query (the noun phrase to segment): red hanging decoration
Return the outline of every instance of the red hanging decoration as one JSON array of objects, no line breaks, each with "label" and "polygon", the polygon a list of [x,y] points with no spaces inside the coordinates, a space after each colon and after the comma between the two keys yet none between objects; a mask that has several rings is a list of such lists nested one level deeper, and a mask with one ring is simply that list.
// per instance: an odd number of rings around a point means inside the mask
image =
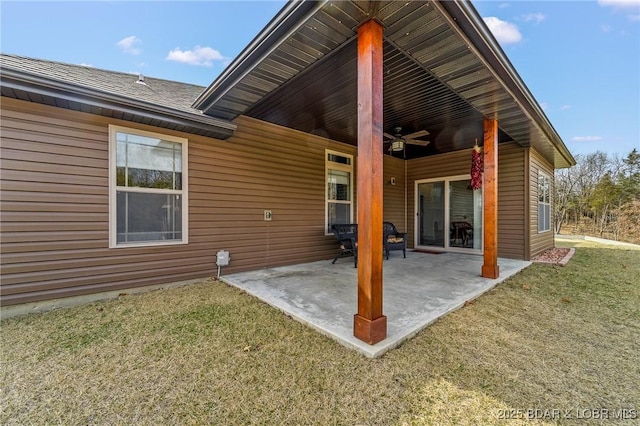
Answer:
[{"label": "red hanging decoration", "polygon": [[476,190],[481,188],[482,184],[483,162],[483,158],[480,147],[477,144],[477,139],[472,153],[471,176],[470,186],[472,190]]}]

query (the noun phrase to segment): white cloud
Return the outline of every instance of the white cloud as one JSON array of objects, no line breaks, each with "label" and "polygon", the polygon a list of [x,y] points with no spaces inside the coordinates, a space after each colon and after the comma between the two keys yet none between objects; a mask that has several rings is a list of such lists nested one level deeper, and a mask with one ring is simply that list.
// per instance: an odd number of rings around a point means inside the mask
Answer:
[{"label": "white cloud", "polygon": [[484,20],[487,25],[500,44],[507,44],[516,43],[521,42],[522,36],[518,29],[516,25],[505,21],[503,21],[496,17],[485,17]]},{"label": "white cloud", "polygon": [[576,136],[571,139],[571,140],[575,142],[592,142],[599,141],[603,139],[601,136]]},{"label": "white cloud", "polygon": [[598,0],[599,5],[604,7],[625,8],[636,8],[640,7],[640,0]]},{"label": "white cloud", "polygon": [[525,22],[532,22],[539,23],[543,21],[546,18],[544,14],[540,13],[531,13],[527,14],[522,16],[522,17]]},{"label": "white cloud", "polygon": [[85,63],[80,63],[79,65],[87,67],[93,67],[93,65]]},{"label": "white cloud", "polygon": [[[637,12],[640,11],[640,0],[598,0],[598,4],[603,7],[611,7],[617,10],[627,12],[627,17],[629,21],[634,22],[640,22],[640,14]],[[634,12],[636,13],[629,13]]]},{"label": "white cloud", "polygon": [[502,3],[498,6],[501,10],[502,9],[510,7],[510,4],[509,3]]},{"label": "white cloud", "polygon": [[569,105],[562,105],[561,108],[562,111],[568,110],[572,107]]},{"label": "white cloud", "polygon": [[135,47],[143,42],[135,36],[129,36],[117,42],[116,45],[125,53],[133,55],[138,55],[142,52],[141,48]]},{"label": "white cloud", "polygon": [[195,46],[192,50],[181,50],[178,48],[173,49],[165,59],[168,60],[194,65],[211,67],[214,61],[224,61],[229,59],[222,56],[220,52],[210,47]]}]

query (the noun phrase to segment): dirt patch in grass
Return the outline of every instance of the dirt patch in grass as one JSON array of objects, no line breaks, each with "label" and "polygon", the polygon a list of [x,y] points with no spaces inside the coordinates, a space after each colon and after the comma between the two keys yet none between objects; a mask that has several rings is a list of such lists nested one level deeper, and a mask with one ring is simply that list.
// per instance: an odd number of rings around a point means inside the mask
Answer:
[{"label": "dirt patch in grass", "polygon": [[227,424],[490,425],[550,423],[571,424],[602,424],[602,419],[584,418],[594,410],[610,410],[608,415],[626,416],[626,420],[609,418],[617,424],[638,424],[640,367],[637,361],[640,337],[640,251],[579,243],[574,259],[565,267],[534,264],[469,305],[443,318],[400,347],[377,360],[366,359],[236,289],[214,281],[7,320],[1,322],[0,424]]}]

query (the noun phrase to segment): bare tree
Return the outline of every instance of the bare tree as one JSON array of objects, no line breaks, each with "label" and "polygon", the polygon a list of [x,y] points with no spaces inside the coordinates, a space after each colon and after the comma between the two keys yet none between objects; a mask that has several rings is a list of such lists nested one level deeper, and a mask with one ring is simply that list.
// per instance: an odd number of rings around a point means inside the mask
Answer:
[{"label": "bare tree", "polygon": [[555,173],[554,196],[554,233],[559,234],[563,225],[568,221],[568,215],[576,196],[575,188],[576,186],[576,173],[574,168],[557,169]]},{"label": "bare tree", "polygon": [[[583,227],[584,218],[591,218],[594,224],[602,221],[601,210],[594,209],[593,203],[596,190],[601,186],[606,176],[618,176],[624,165],[618,157],[610,157],[604,152],[598,151],[590,154],[576,156],[576,165],[568,169],[559,169],[555,175],[554,198],[554,229],[558,234],[563,226],[573,219],[574,227],[573,232],[581,233],[587,231]],[[611,202],[603,204],[603,209],[609,212],[613,201],[609,200]],[[594,226],[590,231],[594,232],[603,228]],[[600,188],[599,197],[604,189]]]}]

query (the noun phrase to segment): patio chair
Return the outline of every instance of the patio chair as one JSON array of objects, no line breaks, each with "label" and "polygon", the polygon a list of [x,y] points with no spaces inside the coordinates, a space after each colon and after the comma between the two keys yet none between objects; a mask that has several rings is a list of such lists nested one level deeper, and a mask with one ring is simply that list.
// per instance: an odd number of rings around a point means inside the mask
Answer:
[{"label": "patio chair", "polygon": [[357,267],[357,224],[331,224],[331,229],[339,245],[340,249],[338,254],[331,263],[334,264],[341,257],[348,255],[353,255],[354,261],[354,267]]},{"label": "patio chair", "polygon": [[458,244],[458,240],[463,247],[468,247],[470,241],[473,242],[473,228],[471,224],[465,221],[452,221],[450,227],[450,244]]},{"label": "patio chair", "polygon": [[393,250],[402,250],[403,254],[403,258],[406,258],[406,233],[399,232],[394,224],[390,222],[383,222],[383,233],[384,249],[387,261],[389,258],[389,252]]}]

